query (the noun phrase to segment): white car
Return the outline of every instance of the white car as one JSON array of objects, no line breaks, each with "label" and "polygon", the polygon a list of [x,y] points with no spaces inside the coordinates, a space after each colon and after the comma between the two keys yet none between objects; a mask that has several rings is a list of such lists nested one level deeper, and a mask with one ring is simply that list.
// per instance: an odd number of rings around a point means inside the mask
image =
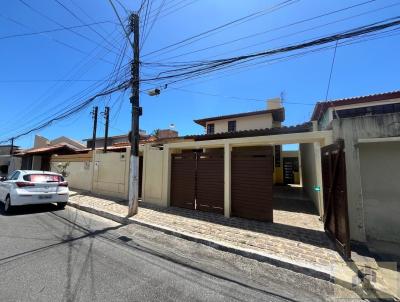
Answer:
[{"label": "white car", "polygon": [[10,211],[13,206],[36,204],[57,203],[59,208],[64,208],[68,201],[69,193],[68,183],[66,182],[61,174],[44,171],[20,170],[16,170],[10,174],[7,178],[0,181],[0,199],[4,204],[4,208],[6,213]]}]

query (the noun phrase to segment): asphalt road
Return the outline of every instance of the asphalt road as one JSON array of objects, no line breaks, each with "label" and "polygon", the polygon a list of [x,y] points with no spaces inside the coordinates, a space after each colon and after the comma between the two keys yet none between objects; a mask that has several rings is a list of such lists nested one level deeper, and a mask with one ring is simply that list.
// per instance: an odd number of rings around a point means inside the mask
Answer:
[{"label": "asphalt road", "polygon": [[58,210],[52,205],[24,207],[7,216],[0,212],[0,302],[11,301],[324,301],[332,292],[331,284],[270,266],[261,265],[254,261],[225,253],[194,243],[167,235],[142,227],[131,225],[127,227],[99,217],[67,207],[65,210]]}]

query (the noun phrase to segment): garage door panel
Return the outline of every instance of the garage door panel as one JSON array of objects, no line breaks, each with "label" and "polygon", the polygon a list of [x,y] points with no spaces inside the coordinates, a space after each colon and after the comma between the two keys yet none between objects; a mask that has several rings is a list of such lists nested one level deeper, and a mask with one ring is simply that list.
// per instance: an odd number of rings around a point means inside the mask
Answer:
[{"label": "garage door panel", "polygon": [[231,194],[232,202],[232,215],[245,218],[272,222],[273,218],[272,197],[272,147],[255,147],[253,148],[234,148],[232,152],[231,174],[232,182]]},{"label": "garage door panel", "polygon": [[194,154],[188,154],[172,155],[171,166],[171,205],[173,206],[186,208],[190,209],[194,209],[195,205],[194,203],[195,193],[195,181],[196,159]]},{"label": "garage door panel", "polygon": [[223,152],[213,151],[215,152],[209,154],[203,153],[198,155],[197,169],[196,206],[198,210],[223,214],[224,208],[224,161]]}]

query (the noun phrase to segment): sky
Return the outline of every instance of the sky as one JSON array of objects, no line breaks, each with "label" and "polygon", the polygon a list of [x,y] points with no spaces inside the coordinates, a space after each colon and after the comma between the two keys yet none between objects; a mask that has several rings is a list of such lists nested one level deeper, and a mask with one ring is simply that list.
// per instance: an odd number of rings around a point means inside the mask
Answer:
[{"label": "sky", "polygon": [[[16,0],[10,1],[0,0],[0,102],[1,114],[0,141],[12,137],[32,128],[39,122],[48,120],[58,112],[64,112],[66,106],[83,101],[100,91],[102,82],[112,73],[120,57],[126,64],[132,57],[132,50],[128,45],[123,30],[108,0]],[[166,63],[206,60],[236,56],[276,48],[351,29],[400,15],[400,1],[388,0],[365,1],[335,0],[298,0],[278,9],[271,9],[285,1],[247,0],[153,0],[150,15],[145,27],[141,23],[141,78],[148,78],[157,73],[157,69],[146,63]],[[331,43],[327,49],[268,64],[265,59],[252,62],[251,66],[224,70],[194,79],[164,86],[142,84],[140,98],[143,114],[140,120],[140,127],[149,133],[158,128],[164,129],[173,124],[180,135],[204,133],[204,129],[192,121],[199,118],[265,109],[267,99],[283,96],[286,113],[285,125],[289,126],[309,121],[315,102],[325,100],[334,52],[335,43]],[[328,100],[391,91],[400,89],[399,69],[400,37],[395,30],[391,35],[337,48],[329,89]],[[110,106],[110,136],[129,132],[131,113],[128,91],[97,99],[84,110],[69,118],[18,139],[15,144],[26,148],[32,146],[35,133],[51,139],[64,135],[80,141],[92,136],[92,105],[98,105],[101,113],[106,105]],[[162,51],[151,53],[172,44],[256,12],[263,12],[248,20],[235,23],[178,48],[172,47]],[[129,11],[138,10],[141,1],[127,0],[113,1],[123,22],[126,22]],[[104,118],[99,115],[98,137],[104,135]],[[146,91],[153,88],[162,88],[159,96],[149,96]],[[314,17],[351,6],[355,7],[322,17]],[[21,37],[15,35],[53,30],[65,29]],[[89,27],[75,27],[95,23]],[[145,19],[142,9],[141,20]],[[161,5],[160,15],[156,15]],[[312,18],[306,22],[297,22]]]}]

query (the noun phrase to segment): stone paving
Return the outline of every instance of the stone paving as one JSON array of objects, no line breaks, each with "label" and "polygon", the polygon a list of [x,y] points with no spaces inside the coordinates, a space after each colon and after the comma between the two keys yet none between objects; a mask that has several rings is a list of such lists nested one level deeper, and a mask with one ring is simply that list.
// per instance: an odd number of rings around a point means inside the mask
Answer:
[{"label": "stone paving", "polygon": [[[323,230],[323,226],[316,215],[308,213],[297,213],[292,211],[274,210],[274,223],[266,223],[233,217],[228,219],[221,215],[172,207],[162,208],[140,202],[139,212],[132,219],[144,223],[155,225],[223,244],[229,246],[267,255],[273,258],[303,266],[319,268],[326,272],[330,272],[337,264],[344,264],[343,260],[336,251]],[[79,205],[91,207],[119,215],[124,217],[127,212],[127,201],[116,200],[104,197],[95,196],[80,192],[71,192],[70,201]]]}]

